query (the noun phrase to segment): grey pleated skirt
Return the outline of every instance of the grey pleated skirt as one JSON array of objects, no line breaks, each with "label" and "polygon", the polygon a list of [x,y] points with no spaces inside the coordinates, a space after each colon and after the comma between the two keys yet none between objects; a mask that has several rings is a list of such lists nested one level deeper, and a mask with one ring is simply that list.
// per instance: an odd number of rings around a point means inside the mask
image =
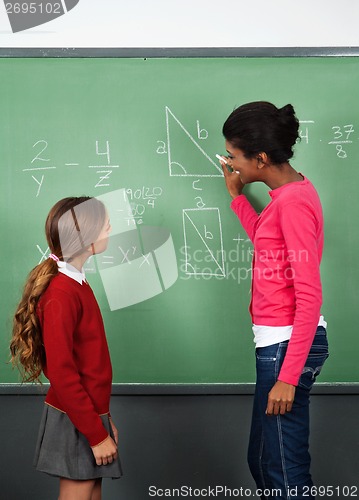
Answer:
[{"label": "grey pleated skirt", "polygon": [[[34,466],[37,470],[54,476],[77,480],[86,480],[102,478],[109,478],[116,479],[122,476],[122,469],[119,457],[108,465],[97,466],[94,457],[92,450],[87,440],[74,426],[66,414],[46,404],[45,404],[41,421],[35,455],[34,462]],[[103,415],[101,418],[105,427],[108,431],[112,438],[114,438],[108,415]]]}]

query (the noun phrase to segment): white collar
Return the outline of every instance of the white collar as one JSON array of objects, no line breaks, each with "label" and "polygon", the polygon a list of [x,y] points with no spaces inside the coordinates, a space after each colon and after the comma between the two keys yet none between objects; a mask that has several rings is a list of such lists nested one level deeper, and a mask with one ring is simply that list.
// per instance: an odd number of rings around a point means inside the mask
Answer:
[{"label": "white collar", "polygon": [[86,284],[86,279],[83,268],[81,271],[80,271],[70,264],[66,262],[62,261],[57,261],[58,269],[58,271],[71,278],[78,282],[81,286],[84,281]]}]

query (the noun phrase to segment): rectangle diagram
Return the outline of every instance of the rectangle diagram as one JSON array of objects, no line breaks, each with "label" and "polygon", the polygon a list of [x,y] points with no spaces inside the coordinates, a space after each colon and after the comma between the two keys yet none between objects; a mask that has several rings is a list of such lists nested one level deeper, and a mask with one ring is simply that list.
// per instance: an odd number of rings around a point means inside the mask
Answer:
[{"label": "rectangle diagram", "polygon": [[184,255],[185,259],[184,268],[186,274],[196,276],[212,276],[225,277],[225,271],[222,228],[219,208],[202,208],[200,209],[183,209]]}]

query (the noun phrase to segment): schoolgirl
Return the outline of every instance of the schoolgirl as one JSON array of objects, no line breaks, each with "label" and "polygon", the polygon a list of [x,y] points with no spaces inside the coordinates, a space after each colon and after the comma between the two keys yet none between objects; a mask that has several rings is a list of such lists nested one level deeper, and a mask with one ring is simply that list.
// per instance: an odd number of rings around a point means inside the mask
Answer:
[{"label": "schoolgirl", "polygon": [[42,373],[50,380],[50,387],[46,397],[35,457],[36,469],[60,478],[59,500],[101,500],[101,482],[104,477],[119,478],[122,474],[117,448],[118,434],[109,412],[112,377],[112,367],[101,314],[96,299],[83,273],[83,265],[90,256],[102,252],[106,249],[111,228],[105,207],[98,199],[87,197],[69,197],[58,201],[49,212],[45,227],[46,236],[51,253],[48,259],[36,266],[30,273],[14,318],[13,334],[10,348],[13,363],[21,369],[24,380],[38,382]]}]

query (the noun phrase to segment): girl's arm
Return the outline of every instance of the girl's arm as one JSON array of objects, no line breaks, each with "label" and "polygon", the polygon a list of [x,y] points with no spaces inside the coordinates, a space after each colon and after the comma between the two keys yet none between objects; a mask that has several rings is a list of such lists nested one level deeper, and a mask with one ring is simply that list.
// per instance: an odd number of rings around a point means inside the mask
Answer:
[{"label": "girl's arm", "polygon": [[88,439],[90,446],[95,446],[107,439],[108,433],[104,427],[101,419],[96,411],[89,395],[83,387],[73,354],[74,338],[74,333],[78,319],[78,313],[72,296],[57,289],[53,295],[47,295],[46,302],[42,304],[39,313],[46,354],[46,374],[55,392],[61,406],[61,410],[65,411],[76,428]]}]

